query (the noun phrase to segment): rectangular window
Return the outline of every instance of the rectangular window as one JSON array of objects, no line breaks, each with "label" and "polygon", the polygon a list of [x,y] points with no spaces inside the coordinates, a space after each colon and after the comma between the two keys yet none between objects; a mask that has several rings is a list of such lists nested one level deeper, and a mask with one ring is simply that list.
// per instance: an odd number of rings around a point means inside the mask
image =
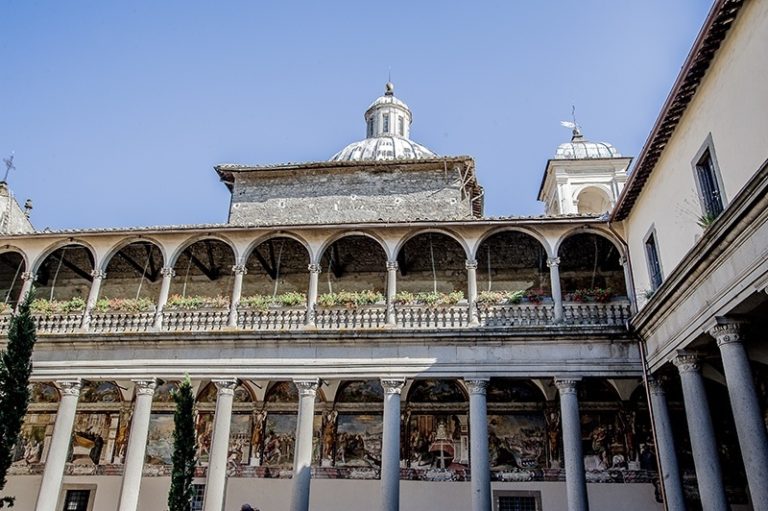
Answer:
[{"label": "rectangular window", "polygon": [[710,149],[708,147],[701,156],[695,166],[704,213],[710,220],[722,213],[723,209],[723,203],[717,173]]},{"label": "rectangular window", "polygon": [[534,491],[493,491],[493,511],[542,511],[541,502],[541,496],[540,492]]},{"label": "rectangular window", "polygon": [[193,494],[191,504],[191,511],[203,511],[205,484],[193,484]]},{"label": "rectangular window", "polygon": [[65,501],[63,511],[88,511],[88,507],[90,499],[90,490],[82,489],[66,490]]},{"label": "rectangular window", "polygon": [[404,120],[402,116],[398,116],[398,135],[403,136],[404,134]]},{"label": "rectangular window", "polygon": [[373,135],[373,119],[369,119],[367,126],[367,138],[371,138]]},{"label": "rectangular window", "polygon": [[383,114],[383,133],[389,133],[389,114]]},{"label": "rectangular window", "polygon": [[662,277],[660,261],[654,232],[652,232],[646,237],[645,244],[646,257],[648,265],[651,286],[653,290],[657,289],[662,283],[663,278]]}]

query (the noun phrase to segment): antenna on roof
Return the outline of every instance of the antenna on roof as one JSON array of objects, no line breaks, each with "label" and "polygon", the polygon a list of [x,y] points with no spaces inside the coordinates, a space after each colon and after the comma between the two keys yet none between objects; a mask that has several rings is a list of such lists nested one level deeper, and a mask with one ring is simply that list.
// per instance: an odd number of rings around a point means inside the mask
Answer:
[{"label": "antenna on roof", "polygon": [[8,176],[11,170],[16,168],[13,162],[14,158],[14,152],[12,152],[10,156],[8,158],[4,158],[3,161],[6,167],[6,171],[3,179],[2,182],[5,183],[7,182]]}]

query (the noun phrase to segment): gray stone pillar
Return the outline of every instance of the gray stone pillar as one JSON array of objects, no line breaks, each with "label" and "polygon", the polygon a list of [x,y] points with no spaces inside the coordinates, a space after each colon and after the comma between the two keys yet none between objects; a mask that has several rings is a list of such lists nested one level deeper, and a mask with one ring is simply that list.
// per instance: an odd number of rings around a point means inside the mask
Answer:
[{"label": "gray stone pillar", "polygon": [[161,270],[162,279],[160,292],[156,306],[156,311],[154,323],[154,327],[157,329],[161,328],[162,324],[162,311],[168,299],[172,278],[176,275],[175,270],[171,267],[163,267]]},{"label": "gray stone pillar", "polygon": [[204,511],[222,511],[224,501],[228,452],[234,394],[237,383],[236,379],[212,380],[218,390],[211,444],[204,499]]},{"label": "gray stone pillar", "polygon": [[57,511],[56,507],[61,491],[64,470],[72,436],[72,432],[81,385],[81,379],[56,381],[56,383],[61,393],[61,397],[58,408],[50,447],[46,461],[36,506],[36,511]]},{"label": "gray stone pillar", "polygon": [[294,381],[299,393],[299,402],[295,443],[293,482],[290,511],[308,511],[309,507],[311,472],[312,444],[313,438],[314,405],[315,397],[318,386],[318,379],[295,379]]},{"label": "gray stone pillar", "polygon": [[23,282],[18,299],[16,307],[16,310],[18,310],[18,306],[24,299],[31,289],[37,277],[37,274],[32,272],[22,272],[21,277]]},{"label": "gray stone pillar", "polygon": [[228,321],[228,326],[233,328],[237,327],[238,313],[238,308],[242,293],[242,289],[244,276],[247,274],[247,267],[244,265],[233,265],[232,270],[234,275],[234,279]]},{"label": "gray stone pillar", "polygon": [[489,458],[486,389],[489,379],[475,378],[476,379],[464,379],[470,394],[470,409],[469,413],[470,425],[470,464],[472,499],[472,511],[491,511],[491,503],[490,470]]},{"label": "gray stone pillar", "polygon": [[679,371],[682,387],[687,421],[694,460],[697,482],[703,510],[708,511],[721,511],[729,509],[724,487],[718,454],[717,445],[704,386],[703,378],[700,371],[700,360],[696,354],[680,351],[674,361]]},{"label": "gray stone pillar", "polygon": [[98,300],[101,286],[103,281],[106,277],[106,272],[103,270],[98,270],[94,269],[90,273],[93,279],[86,304],[81,323],[81,328],[88,329],[92,312]]},{"label": "gray stone pillar", "polygon": [[467,298],[469,310],[469,320],[470,324],[475,325],[479,324],[479,320],[476,303],[477,299],[477,283],[476,272],[478,265],[477,260],[466,260],[465,267],[467,272],[468,290],[468,296]]},{"label": "gray stone pillar", "polygon": [[710,333],[716,340],[719,346],[738,438],[749,485],[749,489],[753,508],[757,511],[768,511],[768,439],[752,377],[750,362],[743,343],[742,324],[723,318],[717,318],[718,324]]},{"label": "gray stone pillar", "polygon": [[555,383],[559,391],[560,399],[564,458],[566,474],[566,486],[568,507],[569,511],[588,511],[588,501],[582,447],[581,427],[577,391],[577,385],[580,379],[570,378],[572,379],[556,379]]},{"label": "gray stone pillar", "polygon": [[661,464],[661,469],[663,476],[662,485],[663,483],[667,502],[666,511],[686,511],[685,503],[678,462],[675,448],[672,428],[664,389],[660,381],[649,376],[650,397],[653,409],[656,437],[656,448]]},{"label": "gray stone pillar", "polygon": [[559,323],[563,321],[563,301],[559,269],[560,257],[546,259],[550,272],[550,277],[552,298],[554,303],[554,320]]},{"label": "gray stone pillar", "polygon": [[321,264],[313,263],[308,265],[309,275],[309,282],[307,300],[307,305],[306,324],[309,326],[314,326],[315,324],[316,307],[318,295],[319,276],[321,272]]},{"label": "gray stone pillar", "polygon": [[136,511],[137,507],[145,455],[148,433],[151,411],[152,401],[156,385],[156,379],[149,380],[134,380],[136,397],[134,405],[126,454],[119,505],[119,511]]},{"label": "gray stone pillar", "polygon": [[387,278],[386,301],[387,306],[386,317],[386,324],[392,326],[396,324],[395,306],[394,302],[397,291],[397,282],[398,261],[387,261],[386,265],[387,273]]},{"label": "gray stone pillar", "polygon": [[381,459],[381,511],[398,511],[399,507],[400,472],[400,407],[401,391],[405,383],[405,379],[383,378],[381,382],[384,392],[384,409]]}]

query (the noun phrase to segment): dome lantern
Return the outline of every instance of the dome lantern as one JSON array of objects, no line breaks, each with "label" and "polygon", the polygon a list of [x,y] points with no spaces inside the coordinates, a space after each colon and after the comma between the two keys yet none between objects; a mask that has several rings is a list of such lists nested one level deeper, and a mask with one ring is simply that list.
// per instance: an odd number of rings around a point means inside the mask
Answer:
[{"label": "dome lantern", "polygon": [[391,81],[386,83],[384,95],[377,98],[366,110],[364,116],[366,124],[366,139],[352,143],[331,157],[331,161],[385,160],[402,159],[408,160],[415,159],[431,158],[437,156],[434,152],[410,139],[410,128],[412,121],[412,113],[408,105],[394,95],[394,85]]}]

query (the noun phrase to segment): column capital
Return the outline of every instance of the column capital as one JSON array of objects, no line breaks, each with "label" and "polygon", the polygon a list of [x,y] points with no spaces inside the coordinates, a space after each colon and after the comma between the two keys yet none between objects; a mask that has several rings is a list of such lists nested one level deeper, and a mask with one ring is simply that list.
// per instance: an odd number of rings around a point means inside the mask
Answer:
[{"label": "column capital", "polygon": [[243,264],[244,265],[233,265],[231,269],[234,274],[237,275],[245,275],[248,273],[247,266]]},{"label": "column capital", "polygon": [[21,277],[21,279],[25,281],[30,280],[33,282],[37,279],[37,274],[34,272],[22,272]]},{"label": "column capital", "polygon": [[678,369],[679,373],[698,372],[701,370],[701,358],[698,353],[679,350],[672,362]]},{"label": "column capital", "polygon": [[69,380],[57,380],[55,383],[58,388],[63,396],[72,396],[77,397],[80,395],[80,391],[82,387],[82,379],[71,379]]},{"label": "column capital", "polygon": [[154,395],[155,390],[157,385],[157,379],[133,379],[132,381],[135,385],[135,391],[136,395]]},{"label": "column capital", "polygon": [[399,268],[399,264],[396,260],[394,261],[387,261],[386,264],[386,269],[389,271],[397,271]]},{"label": "column capital", "polygon": [[94,280],[99,279],[105,279],[107,275],[105,270],[97,269],[93,269],[90,273],[91,276]]},{"label": "column capital", "polygon": [[477,260],[473,259],[467,259],[465,262],[465,269],[470,270],[476,270],[478,266],[478,264]]},{"label": "column capital", "polygon": [[217,379],[211,380],[218,389],[218,395],[234,395],[234,391],[238,384],[238,380],[234,378],[230,378],[226,379]]},{"label": "column capital", "polygon": [[163,267],[162,267],[160,271],[161,275],[165,278],[172,278],[177,275],[173,267],[165,266]]},{"label": "column capital", "polygon": [[550,268],[554,267],[558,267],[561,261],[560,257],[555,257],[553,258],[548,258],[546,262],[548,267]]},{"label": "column capital", "polygon": [[651,395],[665,395],[665,391],[663,383],[664,382],[660,379],[652,376],[648,376],[647,380]]},{"label": "column capital", "polygon": [[381,378],[381,384],[384,390],[385,394],[401,394],[402,389],[405,383],[405,378]]},{"label": "column capital", "polygon": [[293,381],[297,388],[300,396],[315,396],[320,381],[316,378],[314,379],[294,379]]},{"label": "column capital", "polygon": [[744,338],[743,330],[745,324],[744,322],[724,317],[716,317],[717,324],[708,332],[712,337],[714,337],[719,347],[728,344],[742,342]]},{"label": "column capital", "polygon": [[319,274],[322,270],[320,264],[316,263],[312,263],[308,265],[308,271],[311,273]]},{"label": "column capital", "polygon": [[485,395],[487,386],[489,382],[489,378],[464,378],[464,381],[467,387],[470,394],[478,394]]},{"label": "column capital", "polygon": [[577,391],[577,387],[581,380],[581,378],[571,377],[573,378],[555,378],[554,383],[558,389],[561,395],[564,394],[575,394]]}]

